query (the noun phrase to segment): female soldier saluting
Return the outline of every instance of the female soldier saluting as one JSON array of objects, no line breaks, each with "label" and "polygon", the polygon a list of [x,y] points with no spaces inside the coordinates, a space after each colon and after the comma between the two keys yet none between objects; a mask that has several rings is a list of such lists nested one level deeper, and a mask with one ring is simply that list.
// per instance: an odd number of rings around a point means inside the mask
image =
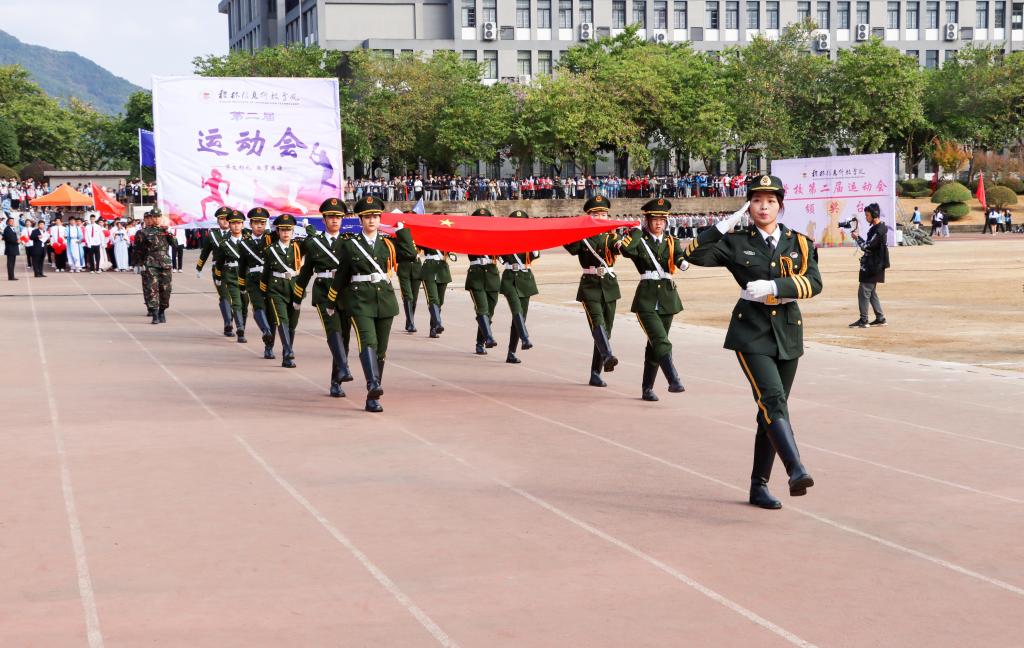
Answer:
[{"label": "female soldier saluting", "polygon": [[[783,207],[784,189],[779,177],[764,175],[752,179],[747,190],[747,204],[729,218],[702,232],[686,249],[685,256],[694,265],[727,267],[741,288],[740,298],[734,308],[724,346],[736,352],[739,363],[751,386],[758,410],[749,502],[756,506],[772,509],[781,508],[781,502],[772,496],[767,487],[776,452],[780,456],[789,476],[790,495],[802,496],[815,483],[801,462],[790,421],[787,402],[796,373],[799,357],[803,354],[801,313],[795,300],[810,298],[820,293],[823,286],[809,238],[778,223],[777,219]],[[749,208],[752,224],[745,230],[731,232]]]}]

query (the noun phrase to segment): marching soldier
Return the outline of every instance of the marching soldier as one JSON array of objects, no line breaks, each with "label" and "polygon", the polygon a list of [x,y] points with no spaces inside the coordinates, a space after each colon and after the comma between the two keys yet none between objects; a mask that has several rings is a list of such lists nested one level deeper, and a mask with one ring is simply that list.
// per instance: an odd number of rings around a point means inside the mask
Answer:
[{"label": "marching soldier", "polygon": [[261,279],[260,288],[270,306],[282,345],[282,367],[295,368],[293,342],[299,316],[299,309],[295,307],[293,300],[295,281],[302,266],[302,254],[298,243],[291,240],[296,223],[294,217],[287,214],[279,215],[274,223],[278,240],[267,248],[264,257],[264,269]]},{"label": "marching soldier", "polygon": [[[152,281],[153,277],[145,263],[145,259],[141,246],[133,242],[131,251],[132,257],[132,265],[136,268],[136,272],[140,275],[142,294],[147,310],[147,315],[151,317],[156,317],[158,309],[152,306],[154,302],[154,289]],[[143,228],[138,229],[134,238],[138,239],[138,234],[144,229],[150,227],[153,221],[152,212],[148,211],[143,214]]]},{"label": "marching soldier", "polygon": [[356,203],[355,210],[360,219],[362,232],[342,241],[338,268],[327,298],[349,314],[356,333],[360,359],[367,383],[366,412],[383,412],[379,399],[383,394],[381,383],[392,322],[398,314],[398,307],[390,277],[397,269],[398,262],[416,257],[416,249],[409,231],[401,227],[393,239],[379,231],[380,216],[386,205],[379,199],[369,195]]},{"label": "marching soldier", "polygon": [[[531,267],[532,261],[540,256],[538,251],[501,255],[500,260],[504,267],[500,282],[500,293],[506,297],[512,317],[509,344],[506,363],[517,364],[521,362],[515,354],[518,344],[521,339],[523,351],[532,349],[525,323],[528,312],[530,297],[539,293]],[[509,214],[511,218],[529,218],[526,211],[518,209]]]},{"label": "marching soldier", "polygon": [[136,253],[144,268],[144,276],[149,276],[150,289],[147,293],[148,305],[153,314],[151,324],[166,323],[166,311],[169,307],[172,284],[172,267],[170,253],[170,247],[175,241],[174,235],[168,231],[166,220],[157,206],[146,214],[150,223],[136,234],[135,245]]},{"label": "marching soldier", "polygon": [[351,323],[345,311],[337,308],[327,297],[338,268],[344,237],[340,233],[342,218],[351,212],[345,202],[337,198],[329,198],[322,203],[320,210],[326,231],[307,238],[305,244],[306,257],[295,285],[293,298],[296,310],[300,306],[310,280],[315,277],[312,292],[312,304],[319,314],[332,358],[330,386],[330,395],[337,398],[346,396],[340,384],[353,380],[347,361]]},{"label": "marching soldier", "polygon": [[423,254],[423,260],[421,270],[421,279],[427,302],[430,319],[430,338],[437,338],[444,330],[441,318],[441,312],[447,288],[452,279],[447,254],[443,251],[427,248],[418,248]]},{"label": "marching soldier", "polygon": [[641,207],[646,223],[646,229],[635,229],[620,241],[620,253],[633,261],[640,275],[631,310],[636,316],[647,338],[642,384],[642,399],[646,401],[658,401],[653,386],[660,366],[669,384],[668,391],[674,393],[686,391],[674,366],[669,332],[674,316],[684,309],[673,277],[677,269],[685,270],[688,266],[684,258],[684,249],[680,240],[666,233],[667,215],[672,205],[666,198],[651,199]]},{"label": "marching soldier", "polygon": [[402,296],[404,312],[406,321],[404,330],[409,333],[417,332],[414,322],[416,308],[422,277],[422,264],[418,255],[411,260],[399,261],[397,272],[400,290]]},{"label": "marching soldier", "polygon": [[[500,282],[496,264],[498,259],[485,255],[474,255],[470,254],[465,289],[470,292],[474,305],[478,327],[475,351],[477,355],[487,355],[485,348],[492,348],[498,345],[493,337],[491,324],[498,297]],[[479,208],[470,215],[475,216],[493,217],[493,213],[488,208]]]},{"label": "marching soldier", "polygon": [[[589,385],[597,387],[606,387],[601,375],[602,369],[609,373],[619,363],[610,346],[610,338],[615,317],[616,305],[621,296],[614,267],[618,249],[616,245],[618,238],[614,232],[597,235],[565,246],[569,253],[577,256],[583,270],[576,299],[583,304],[594,341],[590,380]],[[597,195],[584,203],[584,212],[599,218],[607,218],[611,201],[603,195]]]},{"label": "marching soldier", "polygon": [[201,272],[208,258],[213,254],[213,279],[219,300],[219,306],[224,325],[224,337],[233,337],[231,303],[228,291],[221,278],[222,268],[221,244],[229,235],[228,218],[233,210],[223,205],[216,210],[215,215],[219,228],[212,228],[208,230],[208,235],[204,240],[196,268],[197,278],[201,278]]},{"label": "marching soldier", "polygon": [[245,217],[240,210],[232,210],[228,217],[229,235],[222,240],[220,247],[221,265],[221,282],[230,303],[238,343],[247,343],[244,333],[245,327],[242,294],[245,290],[246,281],[244,272],[242,242]]},{"label": "marching soldier", "polygon": [[267,303],[266,298],[260,287],[265,261],[265,252],[273,242],[273,237],[265,231],[269,215],[265,208],[255,206],[247,214],[250,224],[250,233],[242,237],[240,244],[241,258],[239,269],[239,287],[247,294],[252,308],[254,320],[259,327],[264,345],[264,359],[274,359],[273,347],[276,337],[275,328],[270,325],[267,315]]},{"label": "marching soldier", "polygon": [[[758,410],[749,503],[762,508],[777,509],[783,505],[769,491],[767,487],[776,452],[782,460],[788,474],[790,496],[802,496],[815,482],[802,464],[789,419],[788,399],[803,349],[802,317],[796,300],[811,298],[821,292],[822,284],[811,239],[778,223],[785,192],[781,180],[775,176],[763,175],[752,179],[747,190],[748,203],[730,217],[705,230],[687,247],[685,256],[695,265],[726,267],[741,287],[740,298],[733,310],[724,346],[736,353],[741,368],[750,384]],[[745,230],[731,232],[748,211],[752,222]]]}]

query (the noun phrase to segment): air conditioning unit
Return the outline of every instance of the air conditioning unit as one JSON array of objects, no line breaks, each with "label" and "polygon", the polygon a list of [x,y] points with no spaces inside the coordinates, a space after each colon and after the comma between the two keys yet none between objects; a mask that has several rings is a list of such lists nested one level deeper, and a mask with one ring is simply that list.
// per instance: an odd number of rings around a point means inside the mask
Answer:
[{"label": "air conditioning unit", "polygon": [[821,52],[828,51],[831,49],[830,33],[826,32],[820,32],[815,35],[814,39],[817,51]]},{"label": "air conditioning unit", "polygon": [[869,40],[871,33],[871,29],[869,24],[857,24],[855,31],[855,41],[865,41]]},{"label": "air conditioning unit", "polygon": [[531,83],[532,78],[530,74],[522,74],[518,76],[518,83],[521,85],[527,85]]},{"label": "air conditioning unit", "polygon": [[944,26],[944,40],[949,41],[954,41],[959,40],[959,27],[957,23],[946,23]]},{"label": "air conditioning unit", "polygon": [[579,39],[582,41],[589,41],[594,39],[594,25],[591,23],[581,23],[579,30]]},{"label": "air conditioning unit", "polygon": [[655,32],[652,36],[651,41],[657,43],[667,43],[667,34],[664,32]]},{"label": "air conditioning unit", "polygon": [[482,32],[482,40],[487,41],[493,41],[497,40],[497,25],[493,22],[484,22]]}]

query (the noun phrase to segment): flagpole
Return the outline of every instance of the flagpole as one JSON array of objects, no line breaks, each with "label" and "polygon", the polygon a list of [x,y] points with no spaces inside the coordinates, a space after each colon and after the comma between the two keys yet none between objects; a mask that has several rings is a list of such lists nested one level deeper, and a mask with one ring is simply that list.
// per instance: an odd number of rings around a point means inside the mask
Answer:
[{"label": "flagpole", "polygon": [[[139,156],[139,182],[140,180],[139,195],[140,201],[139,206],[143,206],[142,183],[143,183],[142,146],[142,129],[137,129],[138,152]],[[132,220],[135,221],[135,215],[133,211]]]}]

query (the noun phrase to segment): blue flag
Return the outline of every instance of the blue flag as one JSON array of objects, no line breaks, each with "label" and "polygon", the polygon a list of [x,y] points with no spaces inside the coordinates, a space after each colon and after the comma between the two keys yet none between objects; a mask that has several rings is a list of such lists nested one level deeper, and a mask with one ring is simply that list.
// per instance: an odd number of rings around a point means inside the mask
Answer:
[{"label": "blue flag", "polygon": [[153,132],[142,129],[138,129],[140,156],[140,166],[155,168],[156,164],[155,153],[155,145]]},{"label": "blue flag", "polygon": [[425,205],[423,198],[421,197],[411,211],[416,214],[426,214]]}]

